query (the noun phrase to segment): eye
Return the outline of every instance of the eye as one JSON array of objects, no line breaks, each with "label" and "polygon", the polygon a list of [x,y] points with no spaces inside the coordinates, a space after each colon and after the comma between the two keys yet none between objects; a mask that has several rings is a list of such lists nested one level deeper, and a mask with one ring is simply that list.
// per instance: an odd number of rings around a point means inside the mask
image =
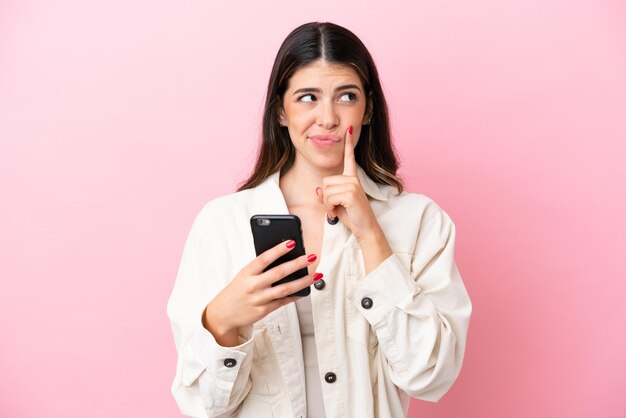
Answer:
[{"label": "eye", "polygon": [[352,93],[343,93],[340,97],[340,101],[345,102],[351,102],[356,100],[357,96],[356,94]]},{"label": "eye", "polygon": [[307,95],[300,96],[298,99],[299,101],[306,102],[311,102],[315,101],[315,97],[311,94],[305,94]]}]

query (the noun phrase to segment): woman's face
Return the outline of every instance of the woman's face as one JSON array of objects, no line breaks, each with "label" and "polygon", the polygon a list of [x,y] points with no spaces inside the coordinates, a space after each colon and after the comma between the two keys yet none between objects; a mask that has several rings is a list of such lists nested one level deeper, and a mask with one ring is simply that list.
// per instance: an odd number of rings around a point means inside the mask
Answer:
[{"label": "woman's face", "polygon": [[350,65],[334,64],[319,60],[297,70],[289,80],[287,89],[282,99],[282,106],[278,111],[280,124],[287,127],[292,142],[296,150],[295,165],[307,164],[311,168],[340,173],[343,168],[344,142],[346,131],[352,126],[355,146],[358,140],[362,124],[367,123],[370,99],[366,96],[360,79],[357,73]]}]

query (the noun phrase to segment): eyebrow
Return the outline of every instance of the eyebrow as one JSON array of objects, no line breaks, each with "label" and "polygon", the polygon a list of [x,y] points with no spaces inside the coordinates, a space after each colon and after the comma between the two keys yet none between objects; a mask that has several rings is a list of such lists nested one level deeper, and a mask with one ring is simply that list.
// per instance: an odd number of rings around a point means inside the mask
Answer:
[{"label": "eyebrow", "polygon": [[[318,88],[302,88],[295,91],[294,91],[293,95],[294,95],[301,93],[320,93],[322,90]],[[336,88],[335,87],[335,92],[343,90],[351,89],[353,88],[358,90],[361,91],[361,89],[355,84],[346,84],[348,85],[343,85]]]}]

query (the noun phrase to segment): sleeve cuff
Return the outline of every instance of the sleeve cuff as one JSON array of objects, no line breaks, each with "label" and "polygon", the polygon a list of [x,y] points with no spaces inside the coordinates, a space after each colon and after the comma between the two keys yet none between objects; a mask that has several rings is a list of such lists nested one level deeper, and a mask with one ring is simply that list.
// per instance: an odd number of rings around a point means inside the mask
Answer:
[{"label": "sleeve cuff", "polygon": [[358,310],[374,328],[385,319],[387,313],[407,299],[411,299],[421,290],[409,273],[396,254],[392,254],[373,270],[355,283],[349,291],[348,298]]},{"label": "sleeve cuff", "polygon": [[223,347],[218,344],[212,334],[199,323],[196,327],[185,349],[187,361],[183,369],[183,384],[191,386],[205,370],[223,381],[234,382],[240,370],[250,368],[252,359],[253,341],[253,326],[241,328],[239,337],[240,345],[233,347]]}]

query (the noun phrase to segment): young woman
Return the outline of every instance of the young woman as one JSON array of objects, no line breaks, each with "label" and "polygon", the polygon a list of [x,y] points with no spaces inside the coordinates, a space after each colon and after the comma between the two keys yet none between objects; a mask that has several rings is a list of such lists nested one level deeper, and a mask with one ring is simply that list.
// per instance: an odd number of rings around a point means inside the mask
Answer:
[{"label": "young woman", "polygon": [[[177,372],[171,389],[183,415],[202,417],[405,417],[411,397],[437,402],[450,387],[460,371],[471,310],[471,304],[454,261],[455,226],[448,215],[434,202],[424,195],[403,192],[402,182],[396,176],[397,160],[392,147],[387,108],[375,64],[362,42],[351,31],[330,23],[309,23],[296,28],[284,41],[278,53],[270,76],[263,121],[263,141],[254,172],[237,193],[212,200],[202,209],[191,228],[168,308],[178,354]],[[256,257],[249,222],[253,214],[295,214],[301,219],[304,243],[308,254],[263,272],[267,265],[293,249],[293,242],[285,242]],[[306,266],[310,275],[276,286],[271,284]],[[301,298],[288,297],[295,292],[312,285],[311,296]]]}]

